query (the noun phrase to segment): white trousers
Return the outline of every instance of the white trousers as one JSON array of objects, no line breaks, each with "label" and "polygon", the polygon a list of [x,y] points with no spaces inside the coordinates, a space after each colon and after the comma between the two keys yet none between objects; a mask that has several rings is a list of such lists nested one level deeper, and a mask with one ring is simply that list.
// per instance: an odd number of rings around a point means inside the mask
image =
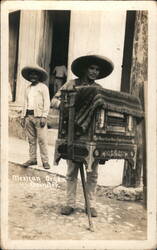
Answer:
[{"label": "white trousers", "polygon": [[42,163],[48,162],[48,158],[47,139],[47,125],[45,125],[42,129],[40,126],[40,118],[36,117],[33,116],[35,115],[28,115],[26,118],[25,123],[25,127],[29,143],[29,152],[30,160],[37,160],[37,142],[38,140],[40,152]]},{"label": "white trousers", "polygon": [[54,81],[54,94],[56,94],[58,90],[62,87],[63,83],[63,79],[59,78],[55,78]]}]

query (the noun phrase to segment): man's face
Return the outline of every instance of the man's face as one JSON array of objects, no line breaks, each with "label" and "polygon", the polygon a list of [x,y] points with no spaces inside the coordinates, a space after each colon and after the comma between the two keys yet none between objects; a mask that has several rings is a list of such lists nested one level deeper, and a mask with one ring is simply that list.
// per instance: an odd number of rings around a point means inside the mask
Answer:
[{"label": "man's face", "polygon": [[30,80],[32,83],[32,84],[35,83],[39,82],[39,78],[38,74],[34,71],[32,71],[29,76]]},{"label": "man's face", "polygon": [[100,71],[100,70],[99,66],[92,64],[94,65],[90,65],[87,69],[86,76],[89,80],[96,80],[98,78]]}]

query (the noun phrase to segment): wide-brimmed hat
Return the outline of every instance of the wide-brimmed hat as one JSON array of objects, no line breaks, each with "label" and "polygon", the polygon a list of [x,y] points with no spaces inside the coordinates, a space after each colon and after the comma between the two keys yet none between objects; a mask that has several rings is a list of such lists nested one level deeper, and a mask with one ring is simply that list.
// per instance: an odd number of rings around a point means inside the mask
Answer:
[{"label": "wide-brimmed hat", "polygon": [[38,66],[33,66],[29,65],[31,66],[27,66],[22,69],[21,73],[24,78],[29,81],[30,81],[30,74],[35,71],[38,75],[39,77],[39,81],[42,82],[46,81],[48,77],[48,75],[46,71],[41,67],[37,65]]},{"label": "wide-brimmed hat", "polygon": [[71,69],[74,74],[78,77],[82,77],[84,73],[84,72],[89,66],[93,64],[94,65],[98,65],[100,68],[100,73],[97,79],[100,79],[105,77],[109,75],[113,70],[114,66],[113,64],[108,58],[97,55],[85,55],[87,56],[83,56],[79,57],[72,62]]}]

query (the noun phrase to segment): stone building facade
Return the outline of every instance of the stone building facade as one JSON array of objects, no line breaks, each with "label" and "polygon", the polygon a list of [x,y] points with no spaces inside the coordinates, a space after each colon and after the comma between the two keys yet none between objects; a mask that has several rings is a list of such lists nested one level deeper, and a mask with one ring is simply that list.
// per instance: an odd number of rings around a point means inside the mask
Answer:
[{"label": "stone building facade", "polygon": [[[105,88],[116,90],[120,90],[134,93],[140,97],[144,106],[144,87],[147,85],[147,40],[148,36],[147,25],[147,12],[143,11],[118,11],[114,13],[112,11],[98,11],[54,10],[17,10],[9,14],[9,105],[9,134],[21,138],[25,138],[25,134],[19,123],[24,95],[24,90],[28,82],[21,77],[21,70],[24,66],[29,65],[37,64],[46,69],[48,73],[49,77],[46,83],[48,85],[51,96],[53,96],[52,71],[60,59],[67,68],[68,75],[67,79],[74,78],[70,68],[71,62],[79,56],[87,54],[98,54],[103,55],[111,59],[114,64],[114,71],[108,78],[97,81]],[[57,127],[58,117],[57,111],[54,111],[54,127]],[[116,21],[113,17],[115,13]]]}]

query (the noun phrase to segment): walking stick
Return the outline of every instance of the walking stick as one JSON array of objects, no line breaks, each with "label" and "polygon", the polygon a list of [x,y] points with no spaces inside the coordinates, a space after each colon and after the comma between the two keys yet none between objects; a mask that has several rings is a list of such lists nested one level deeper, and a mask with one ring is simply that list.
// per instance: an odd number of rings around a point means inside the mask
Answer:
[{"label": "walking stick", "polygon": [[[68,129],[68,138],[67,142],[68,148],[68,159],[73,160],[75,160],[73,148],[74,134],[74,128],[75,110],[75,100],[76,92],[74,91],[70,91],[72,92],[66,93],[70,96],[68,106],[69,110],[69,114]],[[84,196],[86,208],[87,210],[88,219],[89,223],[89,230],[93,232],[94,230],[92,220],[91,218],[90,203],[88,196],[88,194],[85,181],[85,176],[84,172],[83,163],[80,163],[80,172],[82,184]]]}]

